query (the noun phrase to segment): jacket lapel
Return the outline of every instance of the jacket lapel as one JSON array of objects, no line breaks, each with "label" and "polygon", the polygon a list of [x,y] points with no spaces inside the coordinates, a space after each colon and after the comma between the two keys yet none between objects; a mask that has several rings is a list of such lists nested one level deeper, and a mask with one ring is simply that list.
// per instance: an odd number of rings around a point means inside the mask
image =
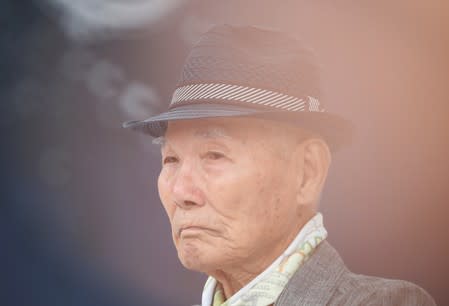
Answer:
[{"label": "jacket lapel", "polygon": [[343,274],[348,271],[342,260],[335,249],[326,241],[323,241],[317,248],[310,258],[297,271],[290,280],[274,305],[281,306],[306,305],[326,305],[331,298]]}]

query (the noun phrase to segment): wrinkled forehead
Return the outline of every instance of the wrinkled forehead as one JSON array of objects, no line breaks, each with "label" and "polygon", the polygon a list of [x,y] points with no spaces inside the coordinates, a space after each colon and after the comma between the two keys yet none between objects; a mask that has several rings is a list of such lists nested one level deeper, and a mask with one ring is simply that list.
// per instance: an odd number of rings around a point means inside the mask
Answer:
[{"label": "wrinkled forehead", "polygon": [[261,120],[250,118],[210,118],[206,119],[180,120],[167,122],[169,123],[165,135],[158,140],[162,145],[168,140],[178,137],[187,137],[185,136],[207,139],[236,139],[252,137],[253,138],[263,137],[264,133],[264,122]]}]

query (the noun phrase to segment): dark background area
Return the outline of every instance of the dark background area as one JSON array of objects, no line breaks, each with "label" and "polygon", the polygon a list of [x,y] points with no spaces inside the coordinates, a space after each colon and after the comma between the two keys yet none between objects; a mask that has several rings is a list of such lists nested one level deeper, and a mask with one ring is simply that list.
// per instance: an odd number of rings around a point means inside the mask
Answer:
[{"label": "dark background area", "polygon": [[124,120],[141,119],[164,109],[175,86],[186,53],[201,33],[215,23],[254,24],[282,29],[300,38],[315,50],[323,69],[322,81],[328,110],[339,113],[354,122],[356,135],[353,143],[335,154],[321,205],[330,242],[335,245],[353,272],[410,280],[425,288],[440,305],[449,305],[447,286],[449,270],[449,187],[449,81],[449,4],[445,1],[223,1],[129,1],[110,9],[101,1],[74,1],[54,0],[41,1],[5,0],[0,3],[0,106],[1,160],[0,260],[1,276],[0,305],[191,305],[199,302],[205,276],[184,269],[178,261],[171,239],[169,224],[158,198],[155,181],[159,168],[159,155],[150,138],[121,129]]}]

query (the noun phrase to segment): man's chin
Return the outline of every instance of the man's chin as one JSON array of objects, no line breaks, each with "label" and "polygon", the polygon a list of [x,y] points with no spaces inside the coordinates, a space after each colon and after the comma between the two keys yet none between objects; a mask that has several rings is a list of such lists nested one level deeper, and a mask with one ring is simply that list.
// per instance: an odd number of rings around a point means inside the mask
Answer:
[{"label": "man's chin", "polygon": [[197,260],[191,258],[185,259],[187,258],[180,258],[181,263],[186,269],[198,272],[203,272],[203,271],[202,267],[205,266],[202,264]]},{"label": "man's chin", "polygon": [[208,266],[210,265],[207,254],[199,249],[193,246],[184,246],[183,248],[178,250],[178,257],[183,266],[187,269],[195,271],[202,272],[206,271]]}]

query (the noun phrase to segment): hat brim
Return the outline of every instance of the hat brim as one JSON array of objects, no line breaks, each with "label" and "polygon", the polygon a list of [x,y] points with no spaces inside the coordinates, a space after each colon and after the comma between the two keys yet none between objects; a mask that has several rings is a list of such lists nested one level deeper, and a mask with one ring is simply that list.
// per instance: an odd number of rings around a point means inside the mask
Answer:
[{"label": "hat brim", "polygon": [[148,134],[154,137],[159,137],[164,135],[166,130],[168,121],[179,120],[188,120],[205,118],[226,117],[242,117],[249,116],[286,122],[291,123],[301,128],[307,129],[322,136],[329,146],[331,151],[336,152],[341,146],[351,143],[353,132],[353,126],[351,122],[342,118],[337,115],[325,112],[296,112],[277,110],[262,110],[233,105],[213,104],[191,104],[189,105],[179,106],[162,113],[143,120],[138,120],[128,121],[123,124],[123,128],[128,128]]}]

